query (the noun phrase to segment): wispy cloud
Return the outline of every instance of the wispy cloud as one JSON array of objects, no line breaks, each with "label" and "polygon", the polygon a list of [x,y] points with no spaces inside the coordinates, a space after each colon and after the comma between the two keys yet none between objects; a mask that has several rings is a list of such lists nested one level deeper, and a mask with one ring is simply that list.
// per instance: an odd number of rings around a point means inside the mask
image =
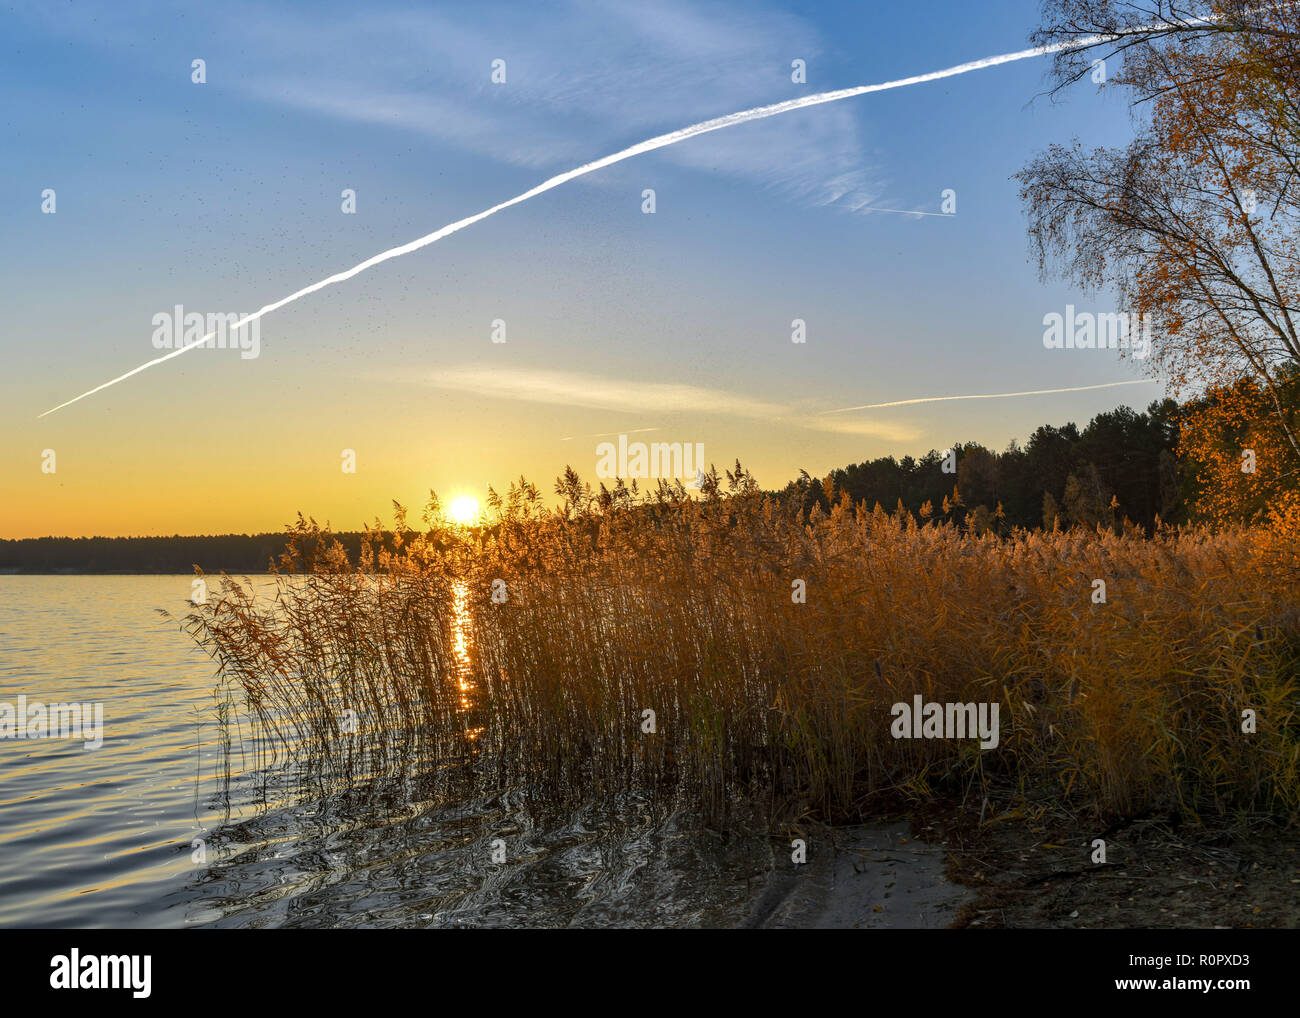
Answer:
[{"label": "wispy cloud", "polygon": [[813,430],[848,435],[885,439],[894,442],[908,442],[917,439],[922,432],[917,428],[903,423],[866,418],[835,418],[815,417],[810,420],[798,422]]},{"label": "wispy cloud", "polygon": [[[262,103],[356,124],[370,124],[429,137],[470,154],[528,168],[548,168],[593,157],[635,139],[729,112],[817,90],[790,82],[790,60],[797,56],[815,65],[825,46],[810,22],[793,14],[737,1],[699,6],[676,0],[599,4],[576,0],[544,5],[482,3],[449,11],[417,7],[274,8],[235,1],[190,10],[191,30],[203,38],[212,80]],[[850,109],[823,108],[795,120],[764,122],[661,154],[674,165],[742,178],[807,203],[864,210],[881,192],[858,118]],[[155,28],[151,10],[93,3],[98,17],[66,23],[38,7],[28,11],[51,31],[82,35],[84,42],[149,55]],[[491,60],[506,59],[507,83],[500,87],[489,80]],[[157,55],[172,74],[174,53]]]},{"label": "wispy cloud", "polygon": [[[822,432],[904,441],[918,437],[919,431],[911,425],[860,418],[829,418],[807,413],[783,403],[743,396],[733,391],[693,384],[644,382],[585,373],[544,369],[503,370],[497,367],[468,365],[439,368],[418,381],[441,390],[507,400],[604,411],[667,416],[715,416],[800,427]],[[637,431],[651,431],[657,428],[641,428]]]},{"label": "wispy cloud", "polygon": [[[792,53],[814,63],[823,48],[810,24],[787,13],[731,4],[700,8],[674,0],[608,5],[573,2],[556,6],[512,6],[508,18],[491,6],[463,9],[452,18],[433,11],[357,12],[324,27],[311,13],[280,12],[275,38],[294,38],[293,56],[279,53],[274,74],[249,78],[247,89],[262,99],[331,115],[416,131],[505,162],[536,167],[594,154],[641,134],[671,128],[734,109],[785,98],[802,90],[788,80]],[[854,112],[830,108],[793,122],[758,126],[664,155],[679,165],[742,177],[812,203],[862,207],[878,195]],[[488,75],[490,61],[506,59],[507,84],[491,85]]]},{"label": "wispy cloud", "polygon": [[464,366],[439,369],[425,379],[427,385],[440,389],[520,401],[611,411],[624,411],[642,414],[650,411],[673,415],[689,412],[775,421],[789,413],[788,408],[779,404],[747,398],[724,390],[690,384],[638,382],[578,372],[521,369],[505,370],[495,367]]}]

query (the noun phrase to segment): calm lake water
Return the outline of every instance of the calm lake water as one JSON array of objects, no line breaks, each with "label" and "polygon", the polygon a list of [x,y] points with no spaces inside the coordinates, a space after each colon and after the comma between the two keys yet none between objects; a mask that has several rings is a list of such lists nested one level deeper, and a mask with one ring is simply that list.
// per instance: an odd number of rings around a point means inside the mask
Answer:
[{"label": "calm lake water", "polygon": [[[381,805],[353,797],[308,795],[283,769],[240,768],[237,732],[233,777],[227,782],[216,711],[214,663],[159,608],[181,617],[187,609],[191,576],[0,576],[0,703],[103,703],[103,745],[87,749],[81,739],[0,739],[0,927],[330,926],[683,926],[743,924],[773,864],[771,843],[758,836],[723,837],[673,820],[655,820],[636,803],[582,810],[540,824],[520,810],[510,794],[454,803],[392,798]],[[499,837],[509,846],[506,865],[492,864],[492,842]]]}]

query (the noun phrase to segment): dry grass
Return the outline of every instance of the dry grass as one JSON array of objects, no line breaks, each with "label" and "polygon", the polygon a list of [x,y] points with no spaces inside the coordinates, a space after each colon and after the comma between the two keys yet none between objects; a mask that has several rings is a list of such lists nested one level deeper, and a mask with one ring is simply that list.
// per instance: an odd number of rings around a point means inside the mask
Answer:
[{"label": "dry grass", "polygon": [[[434,499],[418,534],[399,508],[396,528],[374,531],[360,562],[349,563],[327,533],[300,519],[274,601],[228,581],[224,598],[189,615],[188,624],[267,735],[324,768],[379,776],[421,765],[480,787],[527,787],[555,802],[632,790],[685,798],[711,816],[741,797],[766,802],[772,814],[859,817],[883,796],[926,797],[940,790],[979,803],[991,787],[1105,816],[1158,808],[1193,814],[1263,811],[1290,818],[1300,815],[1300,628],[1293,540],[1254,532],[1165,531],[1155,536],[1075,531],[980,537],[843,502],[809,520],[764,498],[740,467],[695,500],[679,487],[594,494],[570,475],[558,482],[562,508],[547,509],[537,490],[523,482],[493,504],[489,524],[464,530],[446,523]],[[1000,702],[1001,745],[983,753],[973,741],[892,739],[890,707],[916,695],[938,702]],[[1241,733],[1242,710],[1257,711],[1258,733]],[[1107,604],[1092,604],[1093,579],[1106,580]],[[806,581],[807,602],[792,603],[793,580]],[[493,580],[505,580],[506,602],[492,601]],[[656,733],[641,731],[646,709],[656,712]],[[358,731],[346,732],[344,710],[356,712]]]}]

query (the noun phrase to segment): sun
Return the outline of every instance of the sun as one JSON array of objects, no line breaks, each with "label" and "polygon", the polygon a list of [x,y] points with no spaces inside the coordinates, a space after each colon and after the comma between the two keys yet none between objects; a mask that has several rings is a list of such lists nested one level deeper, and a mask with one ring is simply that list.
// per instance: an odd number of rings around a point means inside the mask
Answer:
[{"label": "sun", "polygon": [[459,496],[452,501],[448,507],[448,516],[456,523],[460,525],[467,525],[476,520],[479,514],[479,504],[475,498],[468,496]]}]

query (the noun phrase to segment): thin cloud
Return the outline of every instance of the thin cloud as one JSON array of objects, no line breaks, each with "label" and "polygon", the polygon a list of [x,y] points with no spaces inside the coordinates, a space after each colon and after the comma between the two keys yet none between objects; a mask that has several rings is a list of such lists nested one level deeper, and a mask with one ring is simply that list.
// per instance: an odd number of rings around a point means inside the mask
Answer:
[{"label": "thin cloud", "polygon": [[813,417],[807,420],[798,422],[813,430],[851,436],[878,438],[896,442],[910,442],[920,437],[923,432],[915,427],[895,422],[887,422],[871,419],[828,419],[821,417]]},{"label": "thin cloud", "polygon": [[689,384],[637,382],[578,372],[521,369],[504,371],[495,367],[464,366],[440,369],[425,380],[425,384],[444,390],[519,401],[608,411],[655,412],[668,414],[699,413],[759,420],[774,420],[790,412],[781,404],[747,398],[725,390]]},{"label": "thin cloud", "polygon": [[[420,382],[440,390],[497,399],[612,412],[673,415],[715,416],[800,427],[820,432],[901,441],[914,440],[920,433],[910,425],[865,419],[832,419],[804,414],[789,405],[742,396],[732,391],[684,383],[637,382],[586,373],[544,369],[503,371],[495,367],[463,366],[439,369]],[[663,430],[657,427],[635,429],[639,432]],[[615,432],[589,437],[607,437]]]},{"label": "thin cloud", "polygon": [[988,394],[961,395],[926,397],[855,406],[824,411],[823,415],[839,414],[854,411],[958,400],[994,399],[1066,393],[1101,389],[1129,385],[1157,383],[1157,379],[1137,379],[1082,386]]},{"label": "thin cloud", "polygon": [[[261,104],[418,134],[475,156],[536,170],[570,162],[671,125],[790,96],[801,89],[789,79],[792,52],[816,66],[826,47],[812,21],[782,10],[736,2],[700,6],[676,0],[598,5],[575,0],[548,5],[502,7],[488,2],[452,12],[424,6],[320,12],[231,1],[190,11],[191,30],[203,39],[210,66],[223,68],[222,86]],[[852,208],[876,197],[879,190],[858,113],[828,108],[798,123],[785,121],[662,155],[669,164],[744,179],[801,201]],[[99,49],[108,44],[133,56],[157,53],[151,15],[116,3],[89,1],[94,17],[67,20],[37,6],[27,14],[48,31]],[[506,85],[490,83],[491,60],[506,59]],[[159,70],[174,71],[169,52],[157,56]]]}]

